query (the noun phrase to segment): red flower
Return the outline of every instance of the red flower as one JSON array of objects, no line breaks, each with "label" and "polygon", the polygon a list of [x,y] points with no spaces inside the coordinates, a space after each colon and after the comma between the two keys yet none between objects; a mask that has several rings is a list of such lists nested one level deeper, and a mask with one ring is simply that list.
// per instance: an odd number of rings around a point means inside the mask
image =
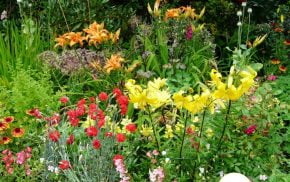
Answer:
[{"label": "red flower", "polygon": [[115,165],[115,161],[119,159],[124,160],[124,157],[122,155],[118,154],[116,154],[113,158],[113,162]]},{"label": "red flower", "polygon": [[97,136],[98,132],[97,128],[93,126],[91,126],[87,128],[86,127],[85,131],[87,135],[87,136],[92,137]]},{"label": "red flower", "polygon": [[10,116],[6,117],[3,119],[5,123],[12,123],[14,121],[14,117],[13,116]]},{"label": "red flower", "polygon": [[120,133],[119,132],[116,136],[117,140],[117,142],[121,143],[125,141],[126,140],[126,136],[124,134]]},{"label": "red flower", "polygon": [[54,131],[53,131],[49,133],[49,137],[51,141],[56,142],[59,140],[60,136],[60,132],[56,130]]},{"label": "red flower", "polygon": [[99,120],[97,124],[98,128],[102,128],[103,127],[105,123],[105,119],[101,119],[103,120]]},{"label": "red flower", "polygon": [[106,132],[105,135],[107,137],[112,137],[113,135],[113,133],[111,132]]},{"label": "red flower", "polygon": [[92,144],[94,145],[92,146],[96,149],[98,149],[102,146],[101,145],[100,141],[96,139],[97,140],[94,140]]},{"label": "red flower", "polygon": [[40,119],[41,117],[42,119],[42,113],[38,110],[40,109],[35,108],[33,109],[29,109],[31,110],[26,111],[26,115],[27,114],[31,116],[33,116]]},{"label": "red flower", "polygon": [[69,100],[69,98],[65,96],[62,97],[58,100],[63,104],[67,104],[67,103]]},{"label": "red flower", "polygon": [[101,101],[105,101],[109,98],[108,97],[107,93],[103,92],[102,91],[99,95],[100,102]]},{"label": "red flower", "polygon": [[66,144],[70,145],[74,143],[74,139],[75,139],[73,134],[72,134],[67,138],[66,143]]},{"label": "red flower", "polygon": [[47,118],[47,122],[48,121],[50,126],[56,125],[60,123],[60,119],[61,119],[59,114],[57,113],[56,113],[52,116]]},{"label": "red flower", "polygon": [[115,88],[114,90],[113,88],[113,94],[117,97],[121,96],[122,95],[123,95],[121,90],[119,88]]},{"label": "red flower", "polygon": [[190,127],[189,127],[186,129],[186,133],[189,135],[193,135],[195,131]]},{"label": "red flower", "polygon": [[137,128],[136,124],[132,123],[131,123],[127,125],[126,126],[126,130],[132,133],[134,133],[137,129]]},{"label": "red flower", "polygon": [[86,100],[84,99],[80,99],[77,104],[77,106],[84,105],[86,104]]},{"label": "red flower", "polygon": [[71,166],[69,162],[70,161],[65,160],[61,160],[59,163],[59,168],[63,170],[69,169]]},{"label": "red flower", "polygon": [[127,112],[128,105],[129,101],[127,96],[122,95],[118,97],[117,96],[117,101],[120,107],[121,113],[123,115],[125,115]]},{"label": "red flower", "polygon": [[244,132],[245,134],[250,135],[254,133],[256,131],[257,125],[250,125]]},{"label": "red flower", "polygon": [[95,101],[95,97],[90,97],[89,99],[91,103],[94,103]]}]

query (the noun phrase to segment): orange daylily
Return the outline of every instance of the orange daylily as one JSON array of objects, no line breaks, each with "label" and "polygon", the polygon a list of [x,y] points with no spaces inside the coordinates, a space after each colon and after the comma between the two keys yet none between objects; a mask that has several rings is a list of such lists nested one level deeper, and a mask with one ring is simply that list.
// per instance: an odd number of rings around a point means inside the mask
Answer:
[{"label": "orange daylily", "polygon": [[195,9],[193,9],[189,6],[185,7],[180,7],[180,9],[183,13],[184,11],[184,16],[185,18],[189,17],[193,19],[197,17],[196,12],[195,14]]},{"label": "orange daylily", "polygon": [[55,39],[55,41],[58,43],[53,47],[57,48],[55,47],[61,46],[63,48],[68,42],[67,38],[67,34],[64,34],[62,35]]},{"label": "orange daylily", "polygon": [[271,61],[271,63],[277,65],[275,64],[280,64],[281,61],[279,59],[275,58],[274,57]]},{"label": "orange daylily", "polygon": [[82,32],[71,32],[67,33],[67,36],[66,36],[69,42],[69,44],[71,47],[76,44],[78,43],[82,46],[83,46],[83,42],[86,38],[82,36]]},{"label": "orange daylily", "polygon": [[166,21],[170,18],[178,18],[180,16],[181,12],[180,8],[173,8],[175,9],[170,9],[166,11],[165,16],[165,21]]},{"label": "orange daylily", "polygon": [[96,23],[98,22],[94,22],[90,25],[88,26],[90,27],[82,30],[88,34],[91,34],[92,35],[104,29],[104,22],[103,22],[100,24]]},{"label": "orange daylily", "polygon": [[104,69],[106,69],[106,72],[109,73],[113,70],[115,70],[121,68],[121,64],[124,60],[124,58],[123,58],[118,54],[113,54],[110,59],[107,59],[106,66],[105,64]]},{"label": "orange daylily", "polygon": [[116,34],[111,33],[110,36],[110,38],[114,44],[115,43],[119,40],[120,31],[122,30],[118,29],[115,33]]}]

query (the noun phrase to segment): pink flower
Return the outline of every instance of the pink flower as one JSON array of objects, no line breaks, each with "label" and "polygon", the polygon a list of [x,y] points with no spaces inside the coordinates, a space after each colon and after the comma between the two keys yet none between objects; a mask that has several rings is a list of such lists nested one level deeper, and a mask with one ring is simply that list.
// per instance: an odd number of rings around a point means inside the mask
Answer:
[{"label": "pink flower", "polygon": [[150,182],[163,182],[163,181],[165,177],[164,171],[163,168],[159,167],[155,169],[151,172],[149,169],[149,174]]},{"label": "pink flower", "polygon": [[277,76],[273,75],[268,75],[267,80],[269,81],[273,81],[277,79]]},{"label": "pink flower", "polygon": [[156,156],[160,154],[159,153],[156,149],[152,151],[152,154]]},{"label": "pink flower", "polygon": [[19,164],[23,164],[25,162],[26,158],[25,152],[23,151],[20,152],[16,154],[17,157],[17,161],[15,161]]},{"label": "pink flower", "polygon": [[245,134],[250,135],[251,135],[256,131],[257,125],[250,125],[244,132]]}]

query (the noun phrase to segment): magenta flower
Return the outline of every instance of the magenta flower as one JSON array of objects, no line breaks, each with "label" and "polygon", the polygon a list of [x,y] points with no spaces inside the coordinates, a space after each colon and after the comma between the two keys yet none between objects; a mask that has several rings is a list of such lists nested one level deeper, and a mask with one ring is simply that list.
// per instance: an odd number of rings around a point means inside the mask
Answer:
[{"label": "magenta flower", "polygon": [[257,125],[250,125],[244,132],[245,134],[250,135],[251,135],[256,131]]},{"label": "magenta flower", "polygon": [[186,38],[187,40],[191,40],[193,35],[193,31],[192,26],[188,26],[188,27],[186,31]]}]

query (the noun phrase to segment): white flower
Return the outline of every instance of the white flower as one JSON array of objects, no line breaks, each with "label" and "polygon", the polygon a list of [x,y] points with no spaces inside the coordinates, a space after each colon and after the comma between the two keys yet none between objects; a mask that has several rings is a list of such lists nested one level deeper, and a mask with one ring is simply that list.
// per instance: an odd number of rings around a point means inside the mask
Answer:
[{"label": "white flower", "polygon": [[200,173],[204,173],[205,169],[203,168],[199,168],[200,172]]},{"label": "white flower", "polygon": [[269,178],[265,175],[259,175],[259,179],[262,181],[265,181]]},{"label": "white flower", "polygon": [[30,3],[29,2],[28,7],[32,7],[32,4]]},{"label": "white flower", "polygon": [[238,11],[237,14],[237,16],[242,16],[242,11]]},{"label": "white flower", "polygon": [[17,3],[21,3],[23,1],[21,0],[17,0]]},{"label": "white flower", "polygon": [[59,174],[59,170],[57,166],[56,168],[55,166],[54,173],[58,175]]},{"label": "white flower", "polygon": [[40,158],[40,163],[43,163],[45,159],[44,158]]},{"label": "white flower", "polygon": [[165,162],[168,163],[170,162],[170,158],[165,158]]},{"label": "white flower", "polygon": [[5,9],[1,14],[0,20],[3,20],[7,18],[7,11]]},{"label": "white flower", "polygon": [[53,172],[54,172],[54,166],[49,165],[48,167],[48,171]]},{"label": "white flower", "polygon": [[248,8],[247,12],[250,13],[252,13],[252,8]]},{"label": "white flower", "polygon": [[206,144],[207,151],[208,150],[210,149],[210,144]]},{"label": "white flower", "polygon": [[242,22],[238,22],[237,25],[238,26],[242,26]]},{"label": "white flower", "polygon": [[164,157],[167,153],[166,151],[162,151],[161,153]]},{"label": "white flower", "polygon": [[246,7],[247,3],[248,2],[242,2],[242,6],[245,7]]}]

